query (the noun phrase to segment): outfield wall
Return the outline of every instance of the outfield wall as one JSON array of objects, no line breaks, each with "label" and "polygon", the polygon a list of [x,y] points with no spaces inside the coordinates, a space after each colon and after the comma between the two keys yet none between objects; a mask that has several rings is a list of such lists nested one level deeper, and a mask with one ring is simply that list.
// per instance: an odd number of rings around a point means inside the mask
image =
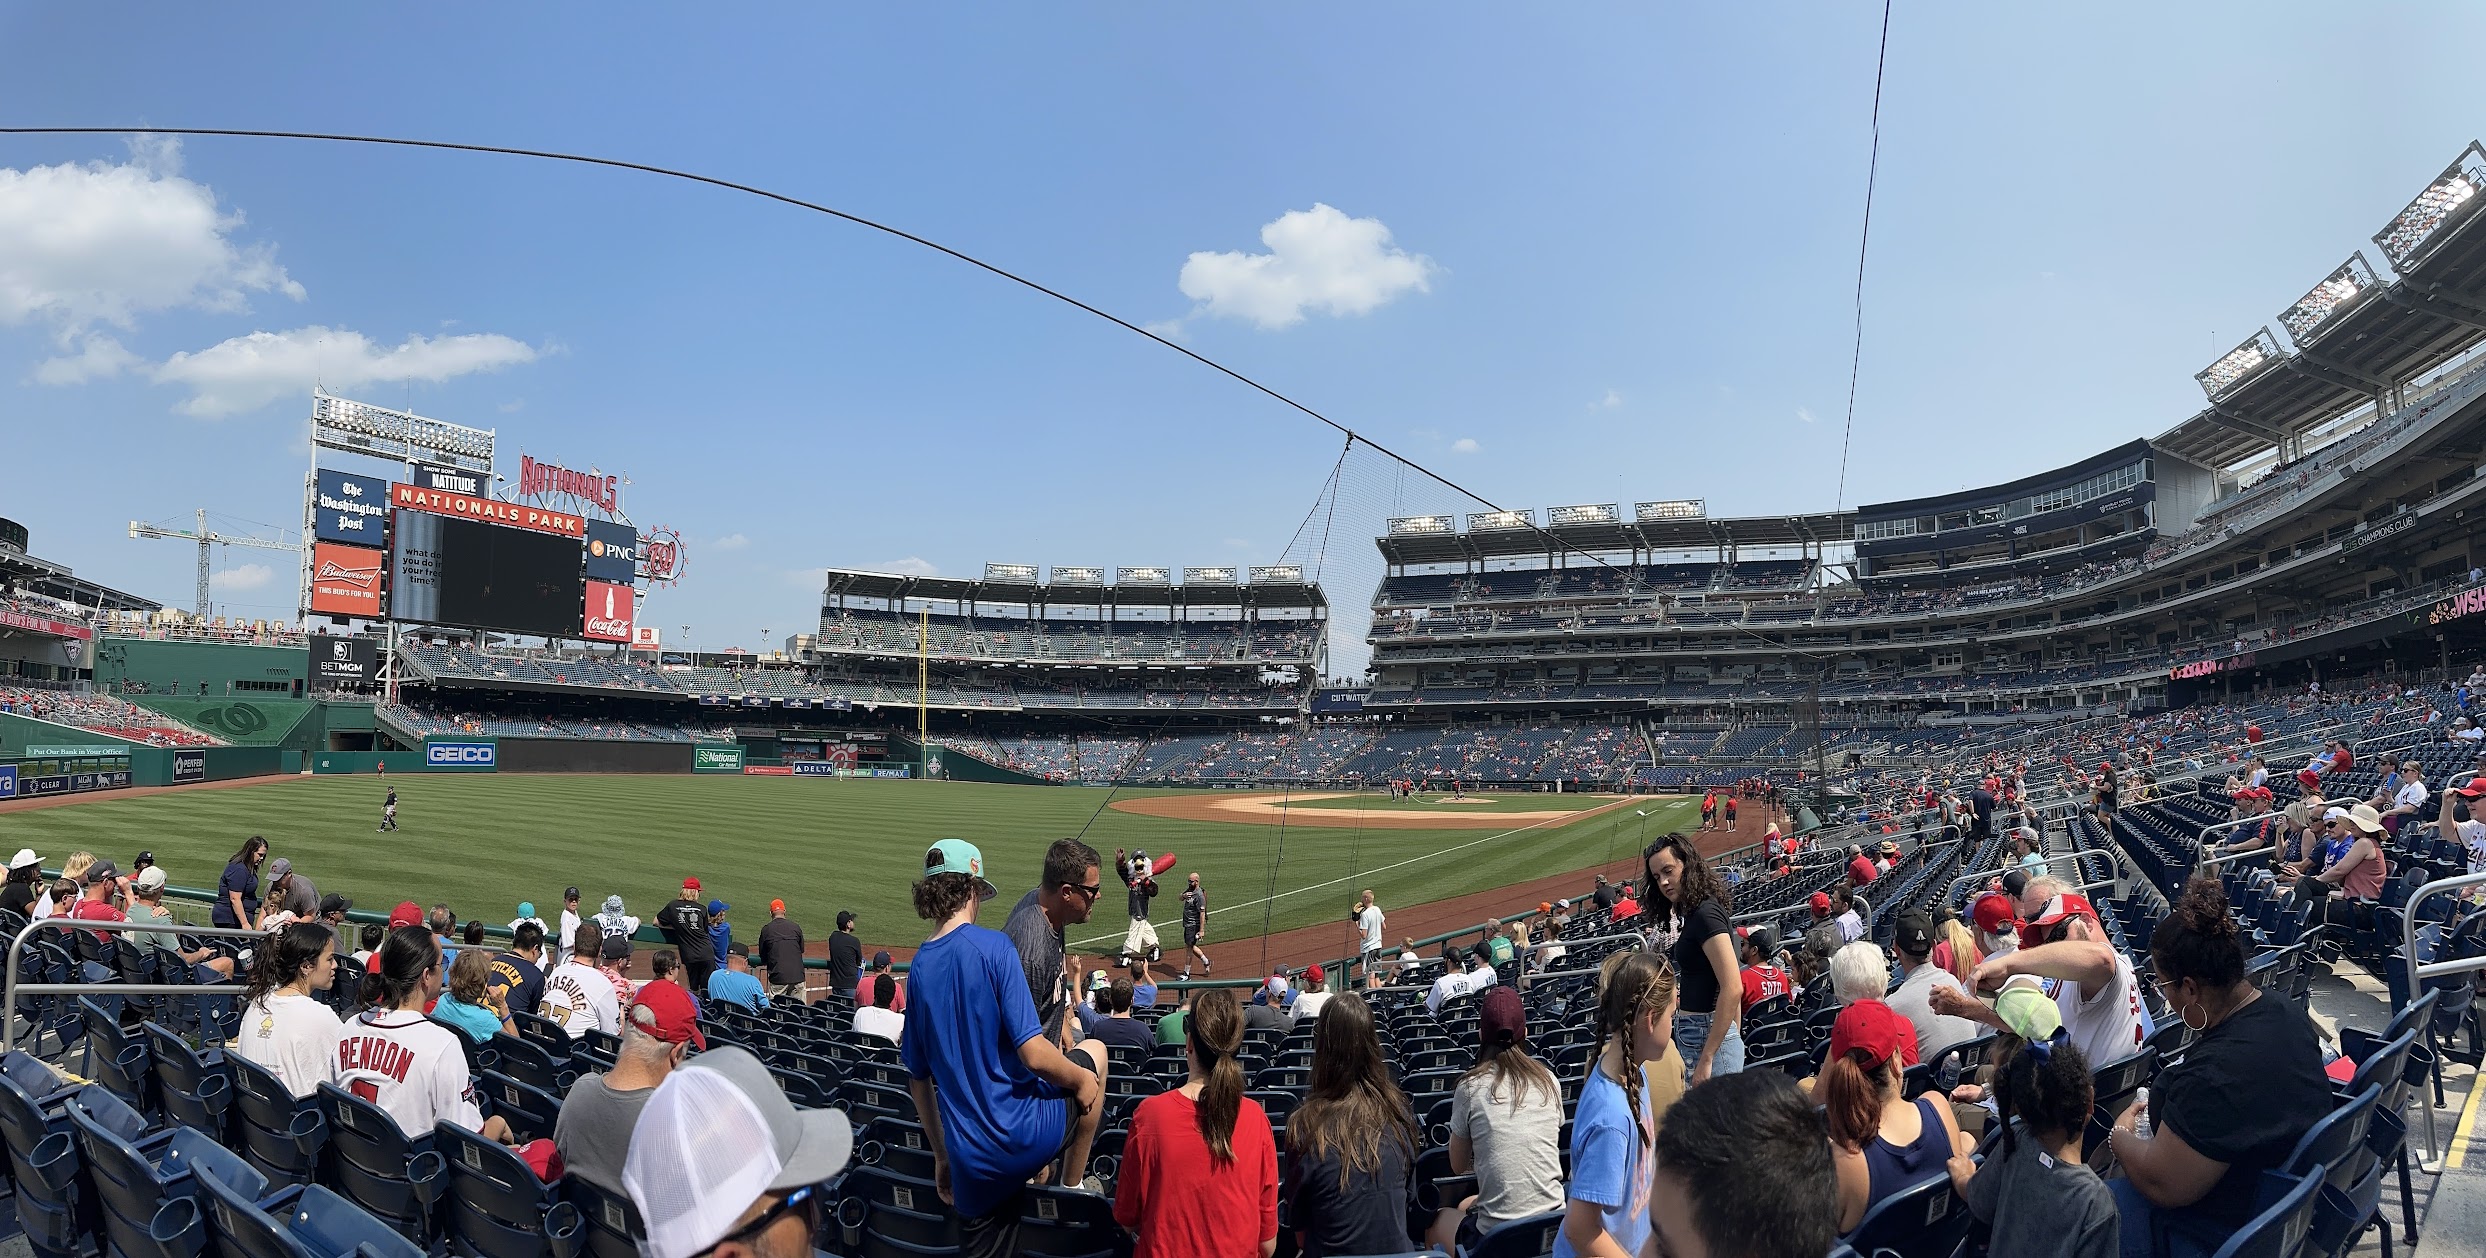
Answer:
[{"label": "outfield wall", "polygon": [[637,742],[560,739],[539,739],[503,736],[497,738],[499,771],[506,772],[559,773],[690,773],[693,769],[693,744],[687,743]]}]

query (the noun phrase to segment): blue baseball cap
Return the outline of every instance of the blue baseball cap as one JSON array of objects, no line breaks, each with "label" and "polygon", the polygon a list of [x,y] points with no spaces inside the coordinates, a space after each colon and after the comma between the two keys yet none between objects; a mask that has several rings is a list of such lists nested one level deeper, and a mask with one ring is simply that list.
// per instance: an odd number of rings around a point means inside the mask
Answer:
[{"label": "blue baseball cap", "polygon": [[711,915],[720,915],[729,911],[730,905],[721,900],[711,900],[708,905],[708,910]]},{"label": "blue baseball cap", "polygon": [[985,870],[980,851],[974,844],[962,839],[945,838],[938,841],[928,850],[925,865],[925,877],[941,874],[963,874],[972,877],[977,884],[978,900],[989,900],[997,894],[997,889],[985,876]]}]

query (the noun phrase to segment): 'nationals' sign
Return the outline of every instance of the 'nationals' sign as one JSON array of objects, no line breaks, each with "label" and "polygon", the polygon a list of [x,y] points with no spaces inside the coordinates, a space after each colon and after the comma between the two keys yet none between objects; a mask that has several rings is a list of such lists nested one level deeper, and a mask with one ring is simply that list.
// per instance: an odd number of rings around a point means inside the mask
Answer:
[{"label": "'nationals' sign", "polygon": [[78,640],[90,640],[94,635],[92,629],[86,626],[23,613],[0,606],[0,626]]},{"label": "'nationals' sign", "polygon": [[2462,591],[2449,598],[2435,603],[2428,617],[2428,624],[2439,624],[2473,614],[2486,609],[2486,586],[2477,586]]},{"label": "'nationals' sign", "polygon": [[540,532],[582,539],[586,531],[583,517],[490,498],[425,489],[411,484],[398,483],[390,485],[390,499],[393,506],[448,516],[510,525]]},{"label": "'nationals' sign", "polygon": [[583,472],[537,461],[522,455],[518,496],[530,498],[548,494],[574,497],[612,513],[617,510],[617,488],[620,477],[592,472]]}]

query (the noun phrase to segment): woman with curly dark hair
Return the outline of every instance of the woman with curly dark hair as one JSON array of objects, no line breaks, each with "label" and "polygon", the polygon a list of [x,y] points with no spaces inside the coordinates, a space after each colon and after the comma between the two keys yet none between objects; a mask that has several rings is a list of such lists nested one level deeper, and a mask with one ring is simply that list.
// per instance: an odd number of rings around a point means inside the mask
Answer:
[{"label": "woman with curly dark hair", "polygon": [[1741,968],[1730,922],[1731,892],[1688,837],[1673,832],[1656,841],[1645,851],[1646,895],[1644,910],[1653,921],[1673,920],[1677,925],[1668,953],[1679,984],[1679,1006],[1673,1022],[1674,1041],[1688,1068],[1687,1082],[1697,1084],[1714,1075],[1739,1072],[1744,1066],[1744,1045],[1739,1031],[1743,1008]]},{"label": "woman with curly dark hair", "polygon": [[2260,1171],[2281,1166],[2305,1132],[2330,1111],[2334,1099],[2315,1028],[2287,1001],[2267,998],[2246,977],[2246,952],[2220,883],[2213,877],[2195,877],[2152,937],[2153,980],[2174,1012],[2198,1037],[2181,1060],[2161,1070],[2147,1103],[2152,1134],[2136,1135],[2137,1104],[2122,1115],[2109,1137],[2126,1178],[2110,1183],[2122,1214],[2124,1253],[2151,1252],[2168,1233],[2187,1236],[2211,1250],[2253,1216]]}]

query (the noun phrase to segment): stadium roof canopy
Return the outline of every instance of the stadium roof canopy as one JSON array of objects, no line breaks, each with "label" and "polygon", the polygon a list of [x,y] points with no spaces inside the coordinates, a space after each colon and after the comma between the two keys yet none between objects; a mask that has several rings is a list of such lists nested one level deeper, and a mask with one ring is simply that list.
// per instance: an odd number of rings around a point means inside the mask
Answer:
[{"label": "stadium roof canopy", "polygon": [[27,554],[28,532],[22,524],[0,518],[0,583],[25,588],[41,595],[84,607],[118,611],[153,612],[161,609],[162,604],[76,577],[71,568]]},{"label": "stadium roof canopy", "polygon": [[[1514,527],[1470,527],[1463,531],[1398,531],[1375,540],[1384,561],[1394,565],[1451,564],[1497,558],[1533,556],[1553,557],[1582,551],[1592,555],[1645,551],[1686,551],[1739,548],[1793,548],[1845,544],[1853,541],[1855,512],[1844,512],[1723,519],[1692,517],[1625,522],[1618,518],[1541,526],[1529,523]],[[1446,521],[1449,517],[1415,517]]]},{"label": "stadium roof canopy", "polygon": [[2157,450],[2217,469],[2263,455],[2444,365],[2486,340],[2486,205],[2486,151],[2475,143],[2373,239],[2392,275],[2378,274],[2360,251],[2278,316],[2291,347],[2266,328],[2198,374],[2210,406],[2154,440]]},{"label": "stadium roof canopy", "polygon": [[823,590],[823,599],[917,600],[948,603],[1017,604],[1050,607],[1094,606],[1166,607],[1209,606],[1268,608],[1323,608],[1328,605],[1318,582],[1296,579],[1100,584],[914,576],[854,570],[828,569]]}]

